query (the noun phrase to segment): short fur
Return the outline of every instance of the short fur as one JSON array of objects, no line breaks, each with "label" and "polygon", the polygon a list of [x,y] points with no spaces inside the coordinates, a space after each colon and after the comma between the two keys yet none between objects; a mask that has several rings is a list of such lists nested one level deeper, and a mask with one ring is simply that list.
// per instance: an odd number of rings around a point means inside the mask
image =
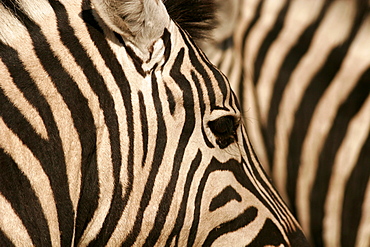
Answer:
[{"label": "short fur", "polygon": [[215,13],[217,8],[216,4],[214,0],[163,0],[163,1],[172,20],[179,24],[181,28],[187,31],[194,39],[198,40],[210,38],[210,31],[216,26],[217,22]]}]

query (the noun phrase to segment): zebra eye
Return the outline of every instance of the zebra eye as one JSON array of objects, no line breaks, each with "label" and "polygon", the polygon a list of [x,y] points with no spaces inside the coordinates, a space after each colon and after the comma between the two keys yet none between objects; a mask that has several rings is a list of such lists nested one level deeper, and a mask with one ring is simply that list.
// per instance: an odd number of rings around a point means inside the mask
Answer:
[{"label": "zebra eye", "polygon": [[216,137],[216,142],[219,146],[222,149],[227,147],[236,140],[237,140],[236,134],[236,130],[238,126],[238,123],[233,116],[224,116],[209,122],[208,125],[212,132]]}]

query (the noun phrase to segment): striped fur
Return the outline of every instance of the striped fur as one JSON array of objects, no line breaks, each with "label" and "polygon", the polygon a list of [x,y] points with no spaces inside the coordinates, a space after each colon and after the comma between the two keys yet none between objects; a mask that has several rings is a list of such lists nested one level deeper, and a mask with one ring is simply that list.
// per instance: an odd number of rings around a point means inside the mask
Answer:
[{"label": "striped fur", "polygon": [[162,2],[158,0],[118,1],[76,1],[69,0],[0,1],[0,232],[0,246],[7,246],[183,246],[219,245],[248,246],[308,246],[297,223],[266,177],[253,152],[242,124],[238,104],[225,77],[211,65],[186,32],[171,20]]},{"label": "striped fur", "polygon": [[[272,176],[278,190],[289,203],[292,210],[315,246],[352,246],[365,247],[370,246],[370,113],[370,2],[362,0],[342,1],[316,1],[302,0],[288,1],[240,0],[234,8],[241,9],[238,21],[231,33],[225,40],[216,40],[215,46],[205,45],[207,55],[229,78],[233,87],[236,91],[246,118],[247,128],[258,154]],[[224,16],[232,15],[224,20],[236,19],[232,11],[224,12]]]}]

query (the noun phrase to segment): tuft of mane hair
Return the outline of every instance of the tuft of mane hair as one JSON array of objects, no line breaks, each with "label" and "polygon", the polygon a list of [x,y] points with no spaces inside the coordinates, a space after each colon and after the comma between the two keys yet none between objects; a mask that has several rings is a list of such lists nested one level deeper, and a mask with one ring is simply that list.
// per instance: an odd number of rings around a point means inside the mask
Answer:
[{"label": "tuft of mane hair", "polygon": [[216,15],[217,6],[214,0],[163,0],[166,7],[168,13],[172,20],[176,22],[181,28],[185,30],[196,40],[202,40],[211,38],[211,31],[215,28],[217,24]]}]

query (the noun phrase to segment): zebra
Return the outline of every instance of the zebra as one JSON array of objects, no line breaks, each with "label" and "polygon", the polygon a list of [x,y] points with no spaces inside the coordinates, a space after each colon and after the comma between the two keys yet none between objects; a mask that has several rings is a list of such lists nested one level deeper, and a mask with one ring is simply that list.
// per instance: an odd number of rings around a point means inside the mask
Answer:
[{"label": "zebra", "polygon": [[195,43],[192,37],[204,37],[211,26],[214,7],[213,1],[105,0],[33,0],[2,1],[0,7],[0,246],[7,246],[263,246],[309,246],[300,227],[270,182],[253,150],[243,125],[238,103],[226,77],[212,65]]},{"label": "zebra", "polygon": [[233,0],[227,7],[220,5],[220,27],[215,30],[214,43],[203,44],[205,52],[213,63],[227,75],[233,88],[236,92],[244,114],[247,130],[258,155],[279,191],[300,223],[304,232],[313,246],[358,246],[366,247],[370,246],[370,102],[370,2],[361,0],[351,1],[311,1],[305,0],[271,1]]}]

